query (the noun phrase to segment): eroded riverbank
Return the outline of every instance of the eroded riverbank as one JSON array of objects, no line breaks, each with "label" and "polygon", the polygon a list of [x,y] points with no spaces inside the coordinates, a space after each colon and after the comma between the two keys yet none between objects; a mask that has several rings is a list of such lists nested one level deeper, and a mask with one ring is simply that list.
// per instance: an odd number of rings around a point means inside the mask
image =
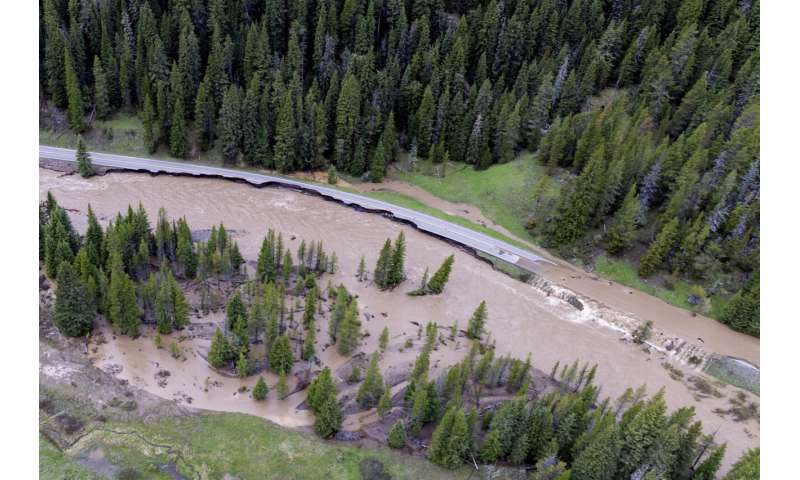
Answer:
[{"label": "eroded riverbank", "polygon": [[[619,341],[620,333],[598,322],[593,304],[579,311],[562,300],[493,270],[491,266],[448,244],[377,215],[364,214],[315,197],[281,189],[260,189],[221,180],[117,173],[91,179],[40,169],[40,197],[51,189],[61,205],[69,210],[76,228],[84,230],[88,202],[103,221],[141,200],[152,221],[161,205],[174,217],[185,215],[192,228],[203,229],[223,221],[226,227],[237,231],[236,239],[246,260],[254,261],[267,227],[282,231],[285,238],[298,237],[290,246],[295,249],[301,239],[323,241],[327,250],[336,251],[341,269],[331,279],[359,296],[361,311],[375,316],[363,326],[370,333],[361,349],[368,354],[375,350],[381,328],[388,324],[395,345],[380,363],[383,369],[414,359],[415,352],[395,347],[405,341],[402,335],[417,337],[413,322],[435,321],[447,327],[456,320],[463,329],[478,301],[486,298],[490,314],[487,327],[496,341],[498,353],[523,357],[530,352],[535,366],[547,372],[556,361],[570,362],[576,359],[600,364],[597,379],[605,394],[616,398],[626,387],[646,383],[651,393],[663,385],[670,408],[693,404],[709,432],[717,430],[720,439],[730,442],[726,465],[745,449],[758,444],[758,423],[754,420],[738,423],[713,412],[717,408],[728,409],[729,398],[739,391],[733,387],[718,388],[724,397],[701,398],[682,379],[661,366],[662,356]],[[242,411],[263,416],[285,425],[300,426],[311,422],[296,407],[302,399],[270,400],[263,407],[237,392],[242,383],[252,387],[256,378],[219,380],[225,387],[205,390],[206,378],[214,375],[201,356],[207,347],[201,338],[184,345],[186,361],[172,359],[166,349],[157,351],[151,339],[114,339],[107,335],[108,342],[98,346],[97,361],[101,366],[117,364],[123,368],[117,375],[131,380],[141,378],[140,387],[169,399],[180,392],[192,397],[192,405],[208,409]],[[621,287],[587,277],[575,278],[558,266],[542,274],[588,298],[596,293],[598,306],[607,305],[652,321],[663,331],[685,330],[689,335],[700,336],[710,349],[748,359],[758,357],[758,340],[743,345],[740,336],[711,320],[691,315],[639,292],[630,295]],[[393,292],[381,292],[367,283],[359,283],[354,275],[361,254],[371,268],[383,241],[404,229],[408,241],[407,282]],[[457,259],[444,296],[410,298],[404,293],[417,285],[426,266],[434,268],[451,252]],[[453,347],[439,350],[432,358],[443,366],[457,362],[469,349]],[[167,387],[159,386],[151,361],[172,367]],[[683,365],[684,379],[698,373]]]}]

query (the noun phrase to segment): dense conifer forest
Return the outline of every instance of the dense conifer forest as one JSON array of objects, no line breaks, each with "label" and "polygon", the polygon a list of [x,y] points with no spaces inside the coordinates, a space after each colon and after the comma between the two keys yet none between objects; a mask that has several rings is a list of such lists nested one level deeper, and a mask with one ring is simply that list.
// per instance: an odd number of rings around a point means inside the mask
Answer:
[{"label": "dense conifer forest", "polygon": [[759,335],[759,0],[321,0],[308,2],[283,0],[40,0],[40,89],[43,102],[62,110],[75,133],[91,128],[92,121],[123,113],[141,117],[149,151],[164,147],[174,157],[192,157],[215,148],[229,164],[257,165],[283,172],[334,168],[349,175],[380,182],[390,165],[404,156],[438,162],[463,162],[479,170],[512,159],[523,151],[538,152],[537,160],[563,185],[556,200],[529,205],[529,230],[566,255],[596,247],[618,256],[640,248],[639,275],[646,278],[659,272],[702,280],[710,294],[734,295],[720,318],[735,329]]}]

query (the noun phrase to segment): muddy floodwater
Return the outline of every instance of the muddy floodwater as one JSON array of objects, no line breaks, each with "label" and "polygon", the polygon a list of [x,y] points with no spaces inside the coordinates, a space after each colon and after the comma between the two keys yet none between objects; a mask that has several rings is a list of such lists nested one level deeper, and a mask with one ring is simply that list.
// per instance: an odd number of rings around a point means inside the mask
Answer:
[{"label": "muddy floodwater", "polygon": [[[364,330],[370,333],[360,347],[367,355],[376,350],[381,329],[387,325],[391,335],[390,347],[380,363],[383,371],[414,360],[416,351],[401,348],[409,337],[418,346],[416,325],[431,321],[448,327],[455,322],[463,329],[480,300],[486,300],[489,312],[487,327],[499,353],[524,358],[529,352],[536,368],[549,372],[554,363],[578,360],[598,364],[597,382],[601,387],[601,395],[616,397],[627,388],[645,384],[651,394],[663,387],[670,409],[693,404],[707,432],[717,431],[718,440],[728,442],[727,467],[747,448],[759,445],[759,421],[752,419],[740,422],[714,409],[729,410],[731,398],[743,392],[733,386],[716,385],[719,395],[698,393],[687,379],[702,375],[686,363],[672,362],[684,375],[671,373],[661,364],[670,357],[658,352],[646,353],[641,347],[620,341],[621,331],[597,321],[596,308],[651,320],[658,329],[694,341],[700,336],[705,349],[759,363],[759,340],[733,332],[715,321],[670,306],[653,297],[592,276],[562,263],[541,269],[546,278],[593,300],[581,311],[562,300],[492,269],[490,265],[447,243],[380,216],[357,211],[317,197],[277,188],[259,189],[225,180],[118,173],[88,179],[40,168],[40,198],[50,189],[59,203],[69,211],[76,229],[85,230],[87,206],[89,202],[103,223],[130,204],[143,203],[152,224],[161,205],[171,217],[185,216],[192,229],[206,229],[221,222],[236,231],[234,236],[246,261],[254,261],[267,228],[279,230],[294,252],[301,241],[322,241],[327,251],[336,251],[340,268],[334,276],[326,275],[320,283],[341,283],[358,296]],[[157,395],[205,409],[244,412],[262,416],[285,426],[305,426],[314,422],[309,412],[299,408],[305,397],[300,391],[281,401],[274,394],[275,376],[265,375],[270,391],[267,402],[254,402],[243,386],[253,389],[257,376],[241,380],[213,372],[203,358],[210,342],[204,338],[181,339],[184,331],[163,339],[166,347],[174,340],[181,347],[182,357],[174,360],[168,348],[156,349],[151,329],[136,340],[113,335],[106,326],[101,328],[102,339],[89,352],[97,365]],[[370,270],[386,237],[394,238],[402,229],[407,238],[406,282],[393,292],[381,292],[373,285],[356,281],[355,273],[362,254]],[[444,295],[412,298],[405,293],[417,286],[427,266],[433,270],[452,252],[456,260]],[[459,361],[470,349],[463,338],[435,351],[431,363],[441,368]],[[320,354],[322,361],[335,369],[347,362],[330,348]],[[362,421],[373,418],[369,411],[347,416],[344,428],[357,429]],[[327,339],[324,321],[317,320],[322,330],[317,336],[319,353]],[[192,320],[199,323],[222,322],[222,313]],[[758,398],[745,392],[749,399],[758,403]]]}]

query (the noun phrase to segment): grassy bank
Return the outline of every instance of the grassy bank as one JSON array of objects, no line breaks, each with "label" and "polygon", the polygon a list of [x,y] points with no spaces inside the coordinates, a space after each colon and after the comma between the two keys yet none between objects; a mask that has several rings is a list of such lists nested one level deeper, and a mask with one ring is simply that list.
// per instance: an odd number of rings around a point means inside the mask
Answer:
[{"label": "grassy bank", "polygon": [[466,203],[476,206],[486,217],[505,228],[520,238],[533,241],[525,226],[531,206],[537,201],[544,201],[557,196],[560,186],[545,174],[544,168],[536,162],[532,154],[525,154],[510,162],[493,166],[483,171],[477,171],[464,164],[449,163],[444,166],[444,175],[441,174],[442,165],[433,165],[428,162],[420,162],[413,171],[397,170],[391,174],[392,178],[416,185],[441,198],[451,202]]},{"label": "grassy bank", "polygon": [[[449,164],[444,167],[445,174],[441,176],[441,166],[420,162],[413,172],[396,170],[391,177],[420,187],[444,200],[475,205],[488,218],[523,239],[537,240],[529,235],[525,227],[529,209],[537,202],[546,202],[558,196],[560,185],[547,176],[543,168],[531,154],[526,154],[509,163],[497,165],[483,171],[477,171],[465,165]],[[728,299],[715,296],[710,299],[709,305],[691,305],[688,300],[689,296],[696,293],[697,285],[681,280],[674,281],[671,288],[646,282],[638,275],[636,267],[631,261],[600,255],[593,260],[597,273],[606,278],[657,297],[674,306],[704,314],[716,319],[720,318]],[[387,194],[387,201],[400,204],[394,199],[399,195]]]},{"label": "grassy bank", "polygon": [[436,208],[431,207],[412,197],[400,193],[388,191],[356,192],[353,192],[413,210],[418,211],[485,234],[489,236],[521,248],[528,248],[524,243],[510,237],[490,228],[475,223],[465,218],[448,214]]},{"label": "grassy bank", "polygon": [[710,297],[710,305],[692,305],[688,300],[689,296],[697,293],[698,286],[682,280],[675,280],[671,288],[646,282],[639,276],[635,265],[628,260],[611,258],[605,255],[600,255],[593,260],[596,272],[603,277],[621,284],[644,292],[657,297],[670,304],[684,309],[697,312],[719,320],[728,300],[717,296]]},{"label": "grassy bank", "polygon": [[168,470],[175,470],[187,478],[223,478],[226,474],[241,478],[316,478],[349,479],[362,478],[362,462],[369,460],[380,462],[386,472],[396,479],[424,478],[428,479],[467,478],[470,469],[467,465],[455,472],[444,470],[425,460],[382,447],[371,446],[367,448],[322,441],[312,435],[285,429],[257,417],[235,413],[213,413],[209,412],[182,418],[172,418],[154,422],[109,423],[96,428],[73,447],[69,456],[60,452],[44,439],[40,439],[40,478],[58,479],[63,478],[94,479],[93,474],[78,464],[75,458],[86,458],[89,452],[102,451],[102,467],[119,472],[124,471],[133,478],[169,478]]},{"label": "grassy bank", "polygon": [[102,477],[96,475],[82,466],[74,459],[62,452],[49,441],[41,435],[39,437],[39,478],[45,480],[50,479],[91,480],[98,480]]}]

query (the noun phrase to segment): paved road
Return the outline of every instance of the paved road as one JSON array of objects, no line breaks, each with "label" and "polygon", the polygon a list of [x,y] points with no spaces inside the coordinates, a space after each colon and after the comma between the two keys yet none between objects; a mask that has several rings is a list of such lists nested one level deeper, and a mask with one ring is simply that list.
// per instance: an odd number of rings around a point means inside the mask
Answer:
[{"label": "paved road", "polygon": [[[355,205],[365,209],[389,212],[394,217],[413,223],[421,230],[446,238],[463,245],[488,254],[499,257],[510,263],[516,264],[522,259],[532,262],[553,263],[536,254],[470,229],[423,213],[371,198],[316,184],[303,182],[288,178],[261,174],[238,170],[196,164],[117,155],[95,152],[90,152],[93,164],[112,168],[159,173],[175,173],[195,175],[209,175],[244,180],[255,185],[272,184],[314,192],[335,199],[349,205]],[[39,158],[75,162],[75,150],[39,145]]]}]

